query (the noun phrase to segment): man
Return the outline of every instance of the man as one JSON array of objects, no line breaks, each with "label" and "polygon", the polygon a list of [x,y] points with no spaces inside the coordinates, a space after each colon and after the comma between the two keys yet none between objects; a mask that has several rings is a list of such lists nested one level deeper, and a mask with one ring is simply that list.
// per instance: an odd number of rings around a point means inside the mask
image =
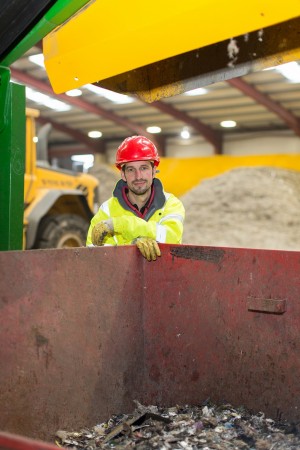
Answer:
[{"label": "man", "polygon": [[87,246],[118,245],[136,244],[144,257],[149,261],[155,260],[161,254],[158,243],[181,243],[182,237],[185,212],[183,205],[173,194],[165,193],[162,184],[155,176],[157,167],[160,161],[157,149],[150,140],[142,136],[133,136],[124,140],[117,150],[116,159],[116,165],[121,173],[121,178],[116,185],[112,197],[101,205],[98,211],[91,221],[87,239]]}]

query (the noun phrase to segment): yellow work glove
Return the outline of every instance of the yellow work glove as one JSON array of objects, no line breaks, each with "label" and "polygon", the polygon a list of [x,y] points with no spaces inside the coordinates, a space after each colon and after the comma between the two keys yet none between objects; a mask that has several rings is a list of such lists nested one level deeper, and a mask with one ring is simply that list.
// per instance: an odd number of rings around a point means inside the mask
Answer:
[{"label": "yellow work glove", "polygon": [[113,236],[114,232],[112,220],[108,219],[109,220],[99,222],[95,225],[92,231],[91,237],[93,245],[98,246],[102,246],[105,238],[107,236]]},{"label": "yellow work glove", "polygon": [[146,237],[139,237],[133,242],[135,243],[142,254],[148,261],[155,261],[157,257],[157,256],[161,256],[161,252],[157,243],[154,239]]}]

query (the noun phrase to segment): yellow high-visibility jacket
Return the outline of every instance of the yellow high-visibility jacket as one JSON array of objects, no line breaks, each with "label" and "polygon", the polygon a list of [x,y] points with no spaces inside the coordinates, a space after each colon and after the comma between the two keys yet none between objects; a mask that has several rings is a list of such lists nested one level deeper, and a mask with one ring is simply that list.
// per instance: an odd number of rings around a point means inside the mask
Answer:
[{"label": "yellow high-visibility jacket", "polygon": [[128,186],[123,180],[119,180],[114,190],[112,197],[101,205],[96,215],[92,218],[88,233],[86,244],[88,246],[92,246],[91,236],[92,230],[96,223],[109,219],[113,219],[114,232],[114,236],[107,236],[104,241],[104,245],[130,245],[137,237],[149,237],[154,239],[160,243],[169,243],[180,244],[182,240],[183,228],[185,213],[184,207],[181,201],[172,194],[165,193],[160,180],[154,178],[152,187],[153,199],[149,206],[149,209],[142,214],[128,202],[125,192]]}]

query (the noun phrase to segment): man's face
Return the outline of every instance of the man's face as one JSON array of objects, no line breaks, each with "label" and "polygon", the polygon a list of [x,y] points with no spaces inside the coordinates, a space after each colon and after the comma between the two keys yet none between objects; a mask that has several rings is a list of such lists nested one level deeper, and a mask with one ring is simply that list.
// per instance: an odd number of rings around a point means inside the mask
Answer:
[{"label": "man's face", "polygon": [[127,182],[128,187],[133,193],[137,195],[141,195],[147,192],[151,187],[156,170],[152,165],[150,161],[134,161],[125,164],[124,170],[121,171],[121,175],[123,180]]}]

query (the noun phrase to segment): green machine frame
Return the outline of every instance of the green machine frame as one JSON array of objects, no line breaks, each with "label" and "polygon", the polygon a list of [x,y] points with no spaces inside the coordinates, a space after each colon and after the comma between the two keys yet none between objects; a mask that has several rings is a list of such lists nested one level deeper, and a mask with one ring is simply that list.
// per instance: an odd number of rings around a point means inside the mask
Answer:
[{"label": "green machine frame", "polygon": [[27,33],[13,49],[0,60],[0,250],[22,250],[23,232],[24,188],[25,158],[25,87],[11,81],[9,66],[51,31],[73,15],[89,1],[87,0],[60,0],[55,2],[39,21],[35,23]]},{"label": "green machine frame", "polygon": [[0,176],[0,203],[1,207],[0,220],[0,250],[14,250],[22,248],[23,210],[25,154],[25,87],[11,82],[9,69],[4,67],[0,67]]}]

